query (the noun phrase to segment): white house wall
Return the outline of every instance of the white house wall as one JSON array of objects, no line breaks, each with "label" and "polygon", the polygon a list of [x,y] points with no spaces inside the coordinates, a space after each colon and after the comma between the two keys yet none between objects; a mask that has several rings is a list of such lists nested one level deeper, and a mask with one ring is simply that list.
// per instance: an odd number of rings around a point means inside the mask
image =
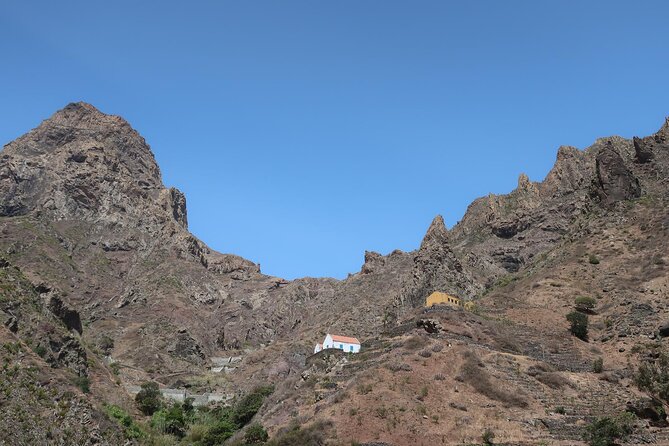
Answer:
[{"label": "white house wall", "polygon": [[360,345],[356,344],[334,341],[330,335],[327,335],[323,343],[323,349],[332,348],[342,350],[346,352],[357,353],[360,351]]}]

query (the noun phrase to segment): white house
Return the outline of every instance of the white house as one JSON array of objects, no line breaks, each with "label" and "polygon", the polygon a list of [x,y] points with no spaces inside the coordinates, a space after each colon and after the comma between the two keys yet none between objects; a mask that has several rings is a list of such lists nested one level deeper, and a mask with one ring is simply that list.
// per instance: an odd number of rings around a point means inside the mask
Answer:
[{"label": "white house", "polygon": [[315,354],[324,349],[338,349],[342,350],[346,352],[354,353],[358,353],[360,350],[360,341],[356,338],[337,335],[327,334],[322,344],[320,343],[316,344],[314,351]]}]

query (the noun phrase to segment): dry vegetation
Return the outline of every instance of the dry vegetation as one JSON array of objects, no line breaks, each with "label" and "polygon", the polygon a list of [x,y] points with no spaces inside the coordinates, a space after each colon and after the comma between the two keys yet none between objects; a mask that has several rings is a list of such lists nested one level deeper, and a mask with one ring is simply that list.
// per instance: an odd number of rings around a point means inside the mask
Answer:
[{"label": "dry vegetation", "polygon": [[516,389],[505,389],[506,386],[500,383],[495,383],[490,375],[486,370],[485,364],[471,351],[467,351],[464,355],[464,360],[459,373],[456,379],[470,385],[479,393],[489,398],[500,402],[509,407],[525,407],[528,405],[527,398],[523,393]]}]

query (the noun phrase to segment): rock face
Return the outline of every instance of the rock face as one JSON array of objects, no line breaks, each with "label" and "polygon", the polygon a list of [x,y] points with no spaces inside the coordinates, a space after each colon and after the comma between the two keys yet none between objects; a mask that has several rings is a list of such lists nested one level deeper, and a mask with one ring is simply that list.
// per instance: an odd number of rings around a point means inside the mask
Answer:
[{"label": "rock face", "polygon": [[149,217],[156,217],[144,208],[147,201],[154,201],[162,187],[159,169],[149,147],[141,136],[122,118],[103,114],[89,104],[73,103],[58,112],[31,132],[4,147],[0,171],[1,215],[8,216],[23,215],[35,210],[53,220],[76,219],[121,223],[130,221],[156,225]]},{"label": "rock face", "polygon": [[80,334],[82,333],[82,327],[80,317],[77,311],[67,306],[57,294],[50,292],[47,298],[47,306],[49,310],[63,322],[68,329],[73,330]]},{"label": "rock face", "polygon": [[[146,248],[157,239],[168,237],[173,238],[183,254],[196,257],[206,265],[211,251],[199,241],[187,233],[187,217],[185,196],[175,188],[166,189],[162,183],[158,166],[148,144],[123,118],[102,113],[89,104],[74,102],[58,112],[35,129],[4,147],[0,161],[0,216],[35,215],[46,221],[74,221],[90,223],[110,230],[99,241],[107,251],[127,251]],[[232,255],[229,259],[217,259],[217,263],[228,262],[257,271],[256,266]]]},{"label": "rock face", "polygon": [[616,202],[638,198],[641,194],[641,189],[638,180],[627,167],[624,160],[619,153],[614,150],[612,144],[607,144],[596,156],[595,172],[596,176],[593,182],[593,194],[608,206]]}]

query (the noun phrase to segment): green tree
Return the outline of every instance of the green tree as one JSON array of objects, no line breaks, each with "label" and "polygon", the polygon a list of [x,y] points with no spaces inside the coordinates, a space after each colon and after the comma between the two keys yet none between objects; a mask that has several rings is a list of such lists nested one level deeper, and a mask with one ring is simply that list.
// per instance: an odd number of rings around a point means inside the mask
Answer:
[{"label": "green tree", "polygon": [[577,311],[569,312],[566,317],[570,324],[570,330],[573,335],[582,340],[587,341],[588,331],[588,317],[587,315]]},{"label": "green tree", "polygon": [[162,399],[158,384],[154,382],[147,382],[141,385],[141,389],[135,398],[139,408],[145,415],[151,415],[162,408]]},{"label": "green tree", "polygon": [[202,446],[214,446],[222,444],[231,437],[238,430],[238,426],[228,418],[224,417],[216,421],[216,423],[206,432],[201,441]]}]

